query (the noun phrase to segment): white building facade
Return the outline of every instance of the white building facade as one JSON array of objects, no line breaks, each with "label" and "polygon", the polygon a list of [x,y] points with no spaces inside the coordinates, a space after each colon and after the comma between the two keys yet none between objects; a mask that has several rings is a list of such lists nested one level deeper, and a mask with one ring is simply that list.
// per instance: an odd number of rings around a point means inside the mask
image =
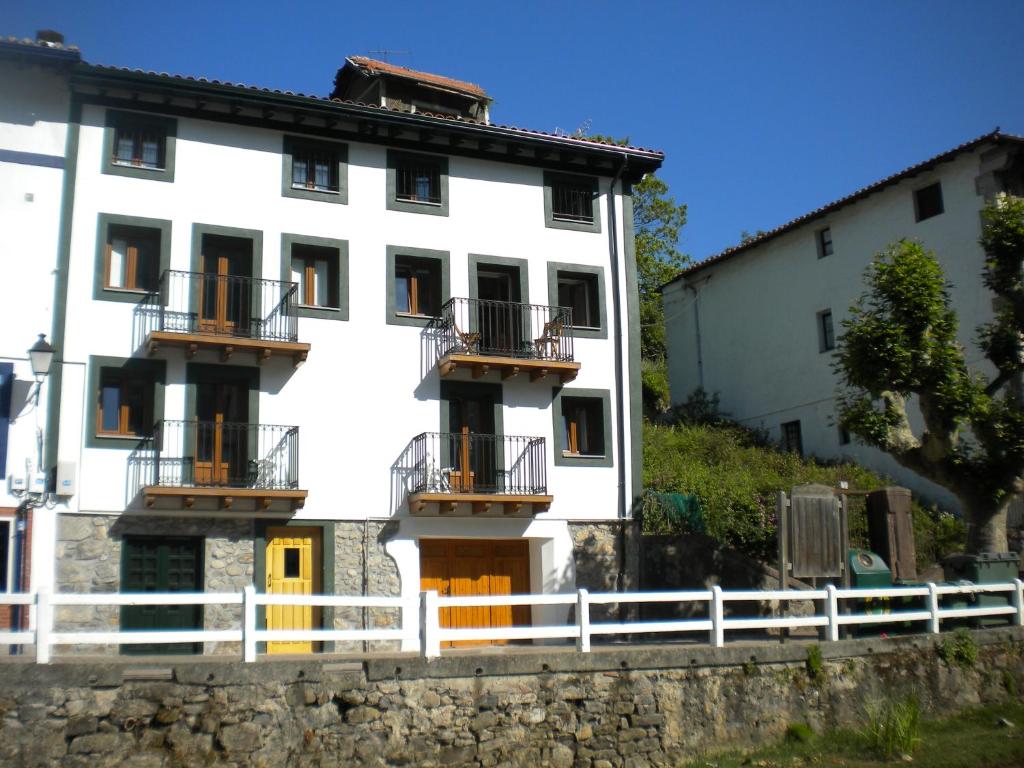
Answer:
[{"label": "white building facade", "polygon": [[[639,485],[639,348],[630,184],[662,163],[661,153],[489,125],[486,99],[467,84],[389,67],[392,96],[410,81],[444,88],[425,103],[475,99],[477,119],[406,107],[380,91],[378,104],[315,97],[75,63],[62,71],[66,123],[53,133],[64,163],[51,184],[64,193],[44,227],[50,245],[37,248],[47,269],[30,276],[32,300],[53,295],[51,341],[58,350],[59,374],[51,377],[44,466],[74,480],[55,491],[45,533],[53,550],[34,560],[33,580],[61,591],[236,591],[250,583],[260,591],[413,596],[426,587],[457,595],[620,588],[628,569],[625,524]],[[204,612],[82,609],[57,618],[77,627],[227,626],[236,614],[210,606]],[[271,627],[358,626],[395,617],[306,611],[266,616]],[[32,343],[20,320],[5,326],[2,353]],[[494,614],[450,621],[545,622],[554,615]],[[4,177],[5,209],[15,207],[27,181]],[[349,80],[366,76],[366,59],[342,68]],[[26,448],[12,433],[8,455],[19,461]],[[26,88],[26,100],[44,96],[57,88]],[[40,47],[12,43],[23,59]],[[281,644],[279,651],[310,650],[309,645]]]},{"label": "white building facade", "polygon": [[960,320],[959,337],[972,367],[987,372],[976,342],[976,327],[992,318],[992,295],[981,283],[984,255],[978,243],[982,225],[979,209],[999,191],[1021,192],[1024,140],[996,131],[912,167],[693,266],[663,288],[672,401],[679,404],[700,387],[719,396],[722,410],[744,425],[761,428],[787,448],[824,459],[850,459],[888,475],[923,497],[955,510],[957,504],[949,493],[904,469],[884,453],[857,443],[838,428],[836,414],[837,379],[832,369],[835,340],[850,306],[865,291],[864,272],[875,255],[902,238],[916,240],[935,252],[949,281],[952,302]]}]

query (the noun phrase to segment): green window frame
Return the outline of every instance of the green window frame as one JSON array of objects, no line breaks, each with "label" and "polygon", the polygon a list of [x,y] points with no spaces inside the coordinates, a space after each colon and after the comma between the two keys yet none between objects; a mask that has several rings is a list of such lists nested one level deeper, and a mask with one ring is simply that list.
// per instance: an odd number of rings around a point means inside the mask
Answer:
[{"label": "green window frame", "polygon": [[[148,113],[107,109],[105,119],[102,165],[102,173],[140,179],[146,179],[173,183],[175,170],[177,119]],[[152,164],[148,155],[151,140],[160,143]],[[133,159],[128,160],[124,149],[127,141],[135,148],[131,153]]]},{"label": "green window frame", "polygon": [[294,282],[293,261],[298,258],[322,258],[328,262],[329,296],[334,305],[312,305],[304,303],[303,287],[301,280],[292,312],[298,317],[343,321],[349,320],[349,244],[347,240],[343,240],[286,233],[281,235],[281,281]]},{"label": "green window frame", "polygon": [[424,327],[430,322],[433,316],[426,314],[412,314],[398,311],[396,284],[401,268],[412,266],[429,268],[440,285],[431,288],[435,293],[430,303],[437,305],[426,308],[438,311],[450,298],[450,254],[446,251],[388,245],[386,249],[386,323],[392,325]]},{"label": "green window frame", "polygon": [[[305,137],[285,135],[283,139],[282,162],[282,196],[338,204],[348,204],[348,144]],[[304,184],[296,184],[296,172],[301,170],[300,165],[304,161],[308,164],[315,164],[316,168],[311,168],[307,165]]]},{"label": "green window frame", "polygon": [[[552,415],[554,444],[552,452],[555,466],[596,467],[613,467],[613,440],[610,391],[605,389],[561,387],[553,389]],[[586,447],[588,452],[572,452],[568,450],[570,437],[569,422],[575,409],[581,409],[591,421],[587,425],[589,443]],[[598,433],[602,445],[599,453],[596,444]],[[600,408],[600,418],[595,414]]]},{"label": "green window frame", "polygon": [[[124,358],[104,356],[90,356],[88,364],[88,396],[86,412],[86,447],[131,450],[138,446],[139,442],[151,436],[153,425],[163,417],[166,376],[166,361],[135,358]],[[147,426],[144,422],[139,434],[122,434],[100,430],[102,386],[107,382],[112,387],[114,382],[130,382],[143,387],[149,398],[142,406],[142,418],[152,423]]]},{"label": "green window frame", "polygon": [[[581,280],[596,285],[597,314],[598,326],[572,326],[572,334],[574,338],[595,339],[608,339],[607,307],[604,268],[595,266],[555,262],[548,262],[547,270],[548,284],[548,298],[550,306],[560,306],[559,297],[559,279]],[[577,323],[575,315],[572,322]]]},{"label": "green window frame", "polygon": [[[446,156],[411,153],[392,150],[387,151],[386,206],[387,210],[430,215],[449,216],[449,160]],[[434,199],[434,181],[430,182],[430,196],[421,196],[419,192],[420,184],[416,182],[417,174],[424,169],[429,169],[432,174],[436,174],[436,199]]]},{"label": "green window frame", "polygon": [[[167,220],[103,213],[99,213],[97,221],[97,245],[95,259],[93,297],[96,300],[135,303],[152,291],[158,290],[160,277],[170,268],[171,239],[172,223]],[[112,288],[107,286],[109,263],[109,249],[118,230],[129,234],[134,232],[155,242],[154,266],[157,281],[150,291],[145,288]]]},{"label": "green window frame", "polygon": [[[601,233],[601,198],[597,178],[544,171],[543,179],[545,227],[583,232]],[[590,192],[590,211],[585,211],[586,206],[577,205],[579,195]]]}]

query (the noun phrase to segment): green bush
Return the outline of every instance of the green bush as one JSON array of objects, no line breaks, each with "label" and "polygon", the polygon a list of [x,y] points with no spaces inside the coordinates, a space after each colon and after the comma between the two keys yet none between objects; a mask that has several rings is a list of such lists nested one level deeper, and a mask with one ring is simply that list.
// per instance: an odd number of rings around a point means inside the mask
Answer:
[{"label": "green bush", "polygon": [[785,734],[785,741],[792,743],[809,743],[813,738],[813,731],[809,725],[805,723],[793,723],[787,726]]},{"label": "green bush", "polygon": [[[766,444],[761,433],[726,421],[718,412],[716,398],[703,395],[674,410],[677,417],[685,405],[685,419],[673,425],[644,424],[644,486],[647,490],[697,495],[704,515],[704,528],[709,535],[756,558],[770,562],[776,558],[776,521],[775,498],[778,490],[788,491],[797,484],[816,483],[837,487],[845,480],[851,489],[872,490],[888,486],[889,480],[856,464],[844,463],[825,464]],[[929,565],[963,546],[964,526],[950,515],[914,505],[913,517],[919,566]],[[864,498],[849,497],[851,545],[867,546],[867,527]],[[642,513],[644,533],[653,534],[677,531],[655,504],[645,504]]]},{"label": "green bush", "polygon": [[808,676],[812,683],[819,686],[824,683],[825,677],[821,647],[814,643],[807,648],[807,654],[806,665]]},{"label": "green bush", "polygon": [[967,628],[961,627],[950,634],[945,636],[936,648],[940,657],[948,666],[958,666],[965,669],[969,669],[975,665],[978,655],[978,646],[971,632]]},{"label": "green bush", "polygon": [[871,749],[884,759],[888,760],[895,756],[911,755],[920,743],[920,706],[916,696],[912,695],[896,701],[890,700],[875,703],[868,706],[865,735]]}]

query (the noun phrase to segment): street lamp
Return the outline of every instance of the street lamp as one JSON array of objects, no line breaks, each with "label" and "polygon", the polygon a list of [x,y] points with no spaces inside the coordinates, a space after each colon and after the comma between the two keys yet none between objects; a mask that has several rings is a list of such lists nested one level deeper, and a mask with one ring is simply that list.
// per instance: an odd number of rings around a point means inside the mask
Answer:
[{"label": "street lamp", "polygon": [[35,343],[27,350],[33,375],[39,384],[48,374],[55,352],[54,348],[45,340],[45,334],[40,334]]}]

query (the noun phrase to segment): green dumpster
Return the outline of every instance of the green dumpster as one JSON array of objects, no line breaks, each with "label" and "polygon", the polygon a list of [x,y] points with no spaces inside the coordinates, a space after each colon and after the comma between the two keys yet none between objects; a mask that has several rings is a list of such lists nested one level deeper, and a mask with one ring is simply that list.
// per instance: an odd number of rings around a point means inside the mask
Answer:
[{"label": "green dumpster", "polygon": [[[1011,582],[1018,577],[1020,559],[1018,553],[1008,552],[985,552],[976,554],[959,554],[950,556],[943,560],[944,575],[947,582],[970,582],[978,584]],[[943,608],[961,608],[975,606],[1005,606],[1011,604],[1011,593],[982,594],[973,595],[957,595],[944,602]],[[976,626],[1003,626],[1013,621],[1010,617],[1000,616],[981,617],[972,623]]]},{"label": "green dumpster", "polygon": [[885,588],[893,586],[891,570],[878,554],[867,550],[851,548],[848,554],[848,559],[850,570],[851,586],[855,588]]}]

